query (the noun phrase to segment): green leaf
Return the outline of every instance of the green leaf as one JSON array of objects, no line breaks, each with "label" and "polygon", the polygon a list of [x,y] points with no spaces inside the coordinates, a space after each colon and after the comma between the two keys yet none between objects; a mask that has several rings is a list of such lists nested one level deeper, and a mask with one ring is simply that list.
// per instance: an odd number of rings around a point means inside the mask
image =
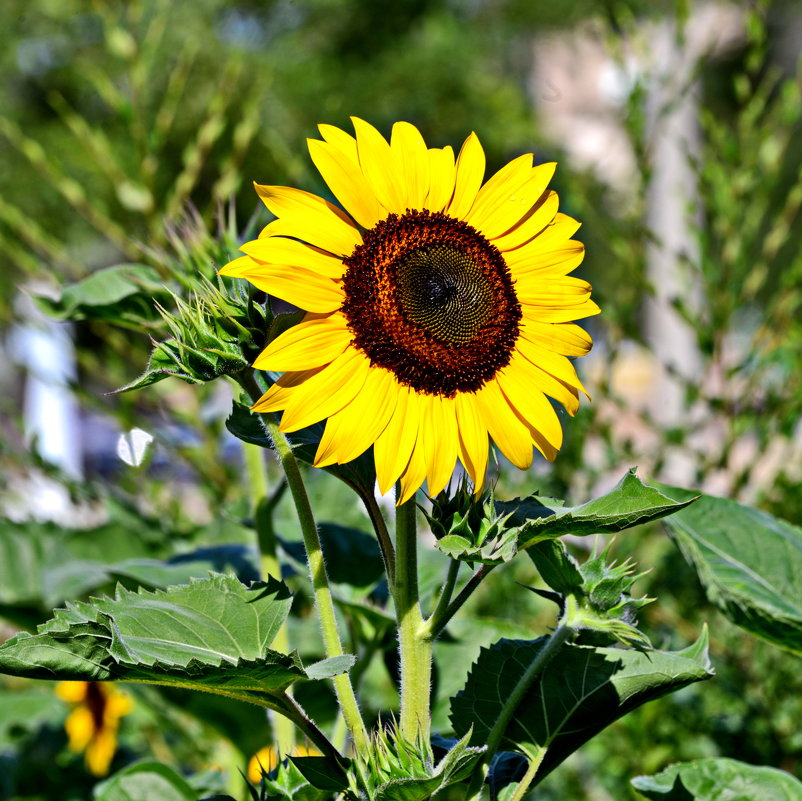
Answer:
[{"label": "green leaf", "polygon": [[154,299],[166,301],[169,297],[169,292],[159,275],[153,268],[135,264],[121,264],[99,270],[76,283],[64,288],[59,299],[55,301],[42,297],[37,298],[37,302],[49,315],[60,319],[81,320],[87,319],[98,320],[138,322],[154,321],[158,316],[153,303]]},{"label": "green leaf", "polygon": [[290,756],[289,759],[304,778],[315,788],[332,792],[342,792],[348,788],[348,778],[345,768],[335,759],[323,756]]},{"label": "green leaf", "polygon": [[754,766],[733,759],[721,758],[710,758],[672,765],[654,776],[641,776],[633,779],[632,784],[643,796],[654,801],[753,801],[797,801],[802,798],[802,783],[786,772],[774,768]]},{"label": "green leaf", "polygon": [[612,491],[579,506],[567,507],[560,501],[534,496],[527,499],[496,503],[496,512],[512,514],[509,524],[521,527],[517,548],[521,550],[543,540],[552,539],[568,534],[582,536],[603,533],[613,533],[667,516],[691,504],[695,497],[688,498],[678,501],[666,496],[657,489],[643,484],[631,469]]},{"label": "green leaf", "polygon": [[563,543],[558,540],[544,540],[531,546],[527,551],[544,582],[555,591],[564,595],[570,594],[583,586],[584,580],[577,561],[568,553]]},{"label": "green leaf", "polygon": [[155,762],[148,761],[138,763],[127,767],[95,787],[93,795],[94,801],[196,801],[197,795],[193,789],[180,774],[168,766]]},{"label": "green leaf", "polygon": [[[566,644],[525,693],[510,722],[501,744],[502,749],[519,751],[532,759],[545,747],[546,754],[536,780],[540,780],[572,753],[611,723],[638,706],[713,675],[707,655],[707,631],[689,648],[679,652],[641,651]],[[472,743],[485,743],[512,689],[549,639],[542,637],[531,641],[503,639],[481,652],[469,675],[465,688],[451,700],[451,720],[455,733],[463,736],[473,726]]]},{"label": "green leaf", "polygon": [[[296,655],[281,654],[267,648],[286,619],[292,599],[286,585],[274,579],[246,586],[231,576],[215,575],[207,579],[153,593],[141,591],[136,593],[120,589],[114,599],[102,598],[56,610],[54,618],[39,627],[37,634],[19,633],[0,647],[0,671],[30,678],[131,681],[206,690],[275,707],[278,697],[292,682],[309,677]],[[329,676],[348,668],[347,657],[331,664],[318,665],[316,675]]]},{"label": "green leaf", "polygon": [[[686,559],[696,570],[709,598],[736,624],[755,635],[796,653],[802,653],[802,529],[766,513],[725,499],[703,496],[700,500],[667,521],[669,532]],[[664,492],[681,500],[691,494],[686,490],[665,486]]]},{"label": "green leaf", "polygon": [[[357,587],[366,587],[375,584],[384,574],[383,562],[376,537],[356,529],[324,521],[319,528],[322,549],[325,557],[327,572],[331,582],[351,585]],[[290,542],[280,539],[282,547],[298,564],[302,564],[306,574],[306,552],[302,542]]]},{"label": "green leaf", "polygon": [[254,559],[249,560],[242,546],[217,546],[183,554],[164,560],[157,558],[166,554],[169,534],[151,525],[151,521],[129,514],[124,508],[109,504],[110,519],[101,525],[88,529],[66,529],[50,523],[0,521],[0,614],[30,628],[46,618],[52,609],[66,600],[79,598],[89,593],[113,589],[115,583],[120,582],[127,588],[141,586],[150,589],[188,582],[192,577],[204,577],[212,570],[236,569],[242,579],[252,579],[258,574]]},{"label": "green leaf", "polygon": [[61,726],[66,715],[66,706],[52,691],[51,687],[42,687],[38,690],[14,691],[0,687],[0,749],[10,744],[24,734],[36,730],[45,725]]}]

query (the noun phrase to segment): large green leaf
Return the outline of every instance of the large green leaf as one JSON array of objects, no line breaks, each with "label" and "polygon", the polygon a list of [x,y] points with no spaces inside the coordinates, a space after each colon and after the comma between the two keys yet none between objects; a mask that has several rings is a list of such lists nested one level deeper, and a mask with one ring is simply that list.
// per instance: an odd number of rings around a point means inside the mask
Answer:
[{"label": "large green leaf", "polygon": [[632,780],[633,786],[645,797],[654,801],[800,801],[802,797],[802,783],[786,772],[772,768],[755,766],[732,759],[720,758],[710,758],[672,765],[654,776],[640,776]]},{"label": "large green leaf", "polygon": [[170,294],[157,272],[151,267],[134,264],[121,264],[98,270],[76,283],[64,288],[59,299],[54,301],[43,297],[37,298],[37,302],[53,317],[72,320],[97,319],[115,322],[124,321],[140,323],[152,321],[158,317],[153,300],[166,302]]},{"label": "large green leaf", "polygon": [[19,633],[0,647],[0,671],[25,677],[94,680],[122,680],[200,689],[273,705],[267,696],[279,694],[295,681],[306,678],[325,678],[348,669],[353,661],[348,657],[323,662],[305,671],[297,656],[278,653],[268,648],[288,614],[292,599],[286,585],[274,579],[246,586],[231,576],[217,575],[156,593],[119,589],[116,597],[69,605],[56,611],[54,618],[39,627],[37,634]]},{"label": "large green leaf", "polygon": [[[584,743],[615,720],[642,704],[713,675],[707,655],[707,631],[690,648],[677,652],[628,650],[566,644],[527,690],[512,717],[501,744],[502,749],[520,751],[531,759],[545,748],[546,752],[537,780],[541,779]],[[463,736],[473,726],[472,742],[478,745],[485,742],[513,688],[547,642],[547,636],[534,640],[501,640],[482,652],[470,672],[466,686],[452,699],[451,720],[455,733]]]},{"label": "large green leaf", "polygon": [[[703,496],[700,500],[667,521],[670,533],[687,560],[696,570],[710,599],[736,624],[756,635],[796,653],[802,652],[802,529],[759,510],[720,498]],[[664,491],[673,498],[682,499],[691,494],[686,490],[665,486]]]},{"label": "large green leaf", "polygon": [[93,795],[95,801],[196,801],[197,794],[184,778],[172,768],[157,762],[147,761],[130,765],[95,787]]},{"label": "large green leaf", "polygon": [[25,627],[32,627],[46,618],[54,607],[69,599],[81,598],[91,592],[111,591],[118,581],[128,588],[140,586],[150,589],[188,582],[192,577],[204,577],[212,570],[234,569],[244,579],[251,579],[257,576],[256,560],[248,557],[243,546],[216,546],[163,559],[167,554],[168,536],[162,531],[155,532],[147,520],[129,513],[121,507],[110,505],[110,519],[106,522],[90,529],[66,529],[51,523],[0,521],[0,616],[6,616]]},{"label": "large green leaf", "polygon": [[613,533],[672,514],[693,502],[694,498],[690,497],[679,501],[666,496],[659,490],[643,484],[631,469],[612,491],[581,505],[572,507],[564,506],[562,501],[536,496],[504,502],[495,502],[496,513],[512,513],[507,525],[519,526],[518,551],[539,542],[569,534],[582,536],[603,533]]}]

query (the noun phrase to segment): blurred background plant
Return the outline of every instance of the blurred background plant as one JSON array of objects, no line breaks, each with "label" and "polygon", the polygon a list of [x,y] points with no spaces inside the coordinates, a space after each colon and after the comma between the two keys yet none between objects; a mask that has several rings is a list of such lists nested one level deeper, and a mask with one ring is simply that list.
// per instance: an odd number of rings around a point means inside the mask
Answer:
[{"label": "blurred background plant", "polygon": [[[237,391],[227,379],[192,385],[171,377],[137,393],[107,394],[143,375],[155,340],[166,355],[178,339],[175,318],[188,308],[225,310],[227,341],[258,350],[259,342],[239,338],[242,320],[253,330],[290,322],[287,310],[215,279],[215,272],[268,216],[252,191],[251,180],[325,191],[302,146],[319,121],[346,126],[348,114],[361,115],[385,131],[396,118],[416,122],[431,145],[456,145],[474,128],[486,146],[490,171],[520,152],[534,151],[539,162],[557,159],[561,209],[583,221],[588,254],[582,269],[605,313],[591,323],[595,351],[577,366],[595,400],[566,423],[566,445],[553,467],[542,462],[526,475],[498,467],[497,495],[541,491],[579,501],[610,485],[633,463],[644,475],[757,504],[792,521],[802,520],[802,369],[802,78],[797,60],[802,42],[802,11],[793,3],[607,1],[565,3],[330,0],[194,3],[6,0],[0,36],[0,74],[5,100],[0,120],[0,245],[9,278],[1,284],[0,459],[6,480],[0,504],[0,637],[44,620],[52,606],[115,585],[158,587],[216,568],[255,578],[254,486],[264,465],[224,427]],[[795,657],[742,634],[717,613],[658,526],[618,539],[617,555],[654,569],[638,588],[661,601],[644,609],[641,622],[654,641],[674,648],[694,639],[702,620],[710,620],[717,679],[640,709],[603,733],[538,788],[538,798],[624,798],[632,775],[654,771],[673,761],[719,754],[799,772],[802,685]],[[120,722],[112,771],[143,755],[180,768],[200,793],[232,788],[251,756],[273,740],[259,709],[227,710],[213,700],[147,688],[132,692],[133,712]],[[64,724],[71,710],[51,688],[3,679],[0,684],[0,798],[84,799],[97,780],[68,745]],[[517,562],[475,595],[470,633],[455,625],[437,648],[470,664],[479,645],[532,630],[546,613],[535,595],[504,603],[531,574]],[[392,704],[393,639],[383,616],[364,603],[367,591],[342,586],[341,601],[361,608],[352,636],[379,655],[359,677],[382,708]],[[366,532],[368,520],[331,475],[309,475],[320,518]],[[288,579],[297,593],[289,636],[302,651],[316,648],[302,570]],[[297,536],[273,464],[266,474],[276,487],[274,524],[287,557],[297,559]],[[317,696],[304,703],[317,719],[332,717],[331,699]],[[208,375],[225,375],[237,367],[217,354]],[[363,539],[350,535],[354,551],[378,560]],[[461,683],[452,677],[440,677],[441,699]]]}]

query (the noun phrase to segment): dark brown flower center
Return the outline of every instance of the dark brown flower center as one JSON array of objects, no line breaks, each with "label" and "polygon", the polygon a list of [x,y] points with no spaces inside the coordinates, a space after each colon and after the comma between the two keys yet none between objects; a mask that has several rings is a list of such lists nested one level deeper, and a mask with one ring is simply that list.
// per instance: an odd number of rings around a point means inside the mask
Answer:
[{"label": "dark brown flower center", "polygon": [[343,310],[355,339],[355,345],[368,355],[372,364],[391,370],[400,382],[420,392],[450,396],[459,391],[475,391],[508,363],[517,337],[521,311],[509,272],[500,251],[469,224],[437,212],[409,211],[401,216],[392,214],[364,234],[363,241],[345,261],[347,268],[343,282],[345,298]]}]

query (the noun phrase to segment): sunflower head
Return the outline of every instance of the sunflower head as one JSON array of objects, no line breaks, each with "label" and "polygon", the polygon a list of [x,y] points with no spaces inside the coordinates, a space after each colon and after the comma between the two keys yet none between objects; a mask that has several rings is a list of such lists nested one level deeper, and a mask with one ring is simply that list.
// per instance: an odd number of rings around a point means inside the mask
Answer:
[{"label": "sunflower head", "polygon": [[311,157],[341,207],[306,192],[285,187],[256,185],[257,191],[275,217],[255,240],[242,245],[243,256],[223,267],[222,274],[245,277],[260,289],[307,310],[303,321],[270,343],[253,364],[256,368],[284,373],[253,408],[263,412],[283,411],[281,430],[291,432],[325,419],[327,424],[315,458],[318,466],[349,462],[372,446],[381,492],[400,480],[399,502],[404,502],[427,480],[429,495],[436,496],[448,482],[459,458],[478,493],[484,484],[490,439],[510,462],[524,470],[532,463],[533,447],[551,461],[562,443],[562,430],[552,399],[574,415],[583,388],[569,358],[587,354],[592,340],[574,321],[599,313],[587,282],[569,275],[582,262],[584,246],[571,238],[580,224],[558,211],[558,196],[547,189],[555,164],[534,165],[531,153],[515,158],[484,183],[485,157],[476,134],[468,136],[456,158],[451,148],[428,148],[414,125],[395,123],[389,143],[370,124],[353,117],[355,137],[333,126],[320,125],[321,139],[308,140]]}]

